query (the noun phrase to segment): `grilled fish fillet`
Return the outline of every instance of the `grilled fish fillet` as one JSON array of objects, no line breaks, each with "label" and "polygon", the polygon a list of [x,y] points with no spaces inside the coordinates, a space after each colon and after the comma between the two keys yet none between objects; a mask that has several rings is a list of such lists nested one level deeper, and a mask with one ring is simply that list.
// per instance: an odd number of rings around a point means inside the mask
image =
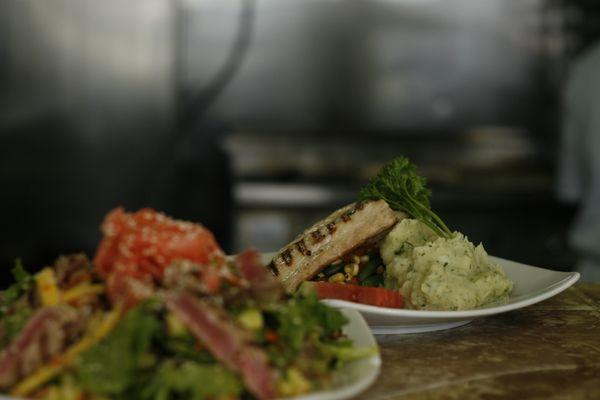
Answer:
[{"label": "grilled fish fillet", "polygon": [[279,251],[268,266],[274,275],[278,277],[287,291],[294,291],[303,281],[311,279],[322,269],[346,254],[361,246],[378,241],[400,220],[407,216],[392,210],[384,200],[352,203],[336,211],[326,218],[314,224],[300,235],[292,242]]}]

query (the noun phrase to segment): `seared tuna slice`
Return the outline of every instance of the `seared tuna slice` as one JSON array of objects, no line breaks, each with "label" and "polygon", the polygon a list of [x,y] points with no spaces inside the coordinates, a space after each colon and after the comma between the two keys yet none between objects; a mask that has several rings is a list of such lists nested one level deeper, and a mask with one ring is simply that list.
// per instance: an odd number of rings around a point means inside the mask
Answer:
[{"label": "seared tuna slice", "polygon": [[278,374],[275,368],[269,364],[269,359],[265,351],[252,343],[252,336],[250,332],[237,325],[225,311],[219,307],[205,302],[188,293],[181,292],[167,294],[167,308],[177,316],[203,346],[207,348],[215,358],[224,363],[228,368],[239,373],[249,391],[260,400],[277,398],[278,393],[276,385]]},{"label": "seared tuna slice", "polygon": [[40,366],[59,354],[77,337],[83,333],[85,325],[79,314],[74,308],[67,306],[44,307],[36,311],[30,318],[18,337],[0,354],[0,388],[8,388],[36,370]]}]

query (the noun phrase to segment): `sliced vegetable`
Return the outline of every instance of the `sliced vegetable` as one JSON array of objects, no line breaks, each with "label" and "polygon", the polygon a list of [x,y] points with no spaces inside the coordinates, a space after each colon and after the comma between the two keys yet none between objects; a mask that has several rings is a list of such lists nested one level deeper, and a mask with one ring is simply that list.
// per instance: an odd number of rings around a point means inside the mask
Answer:
[{"label": "sliced vegetable", "polygon": [[404,304],[404,297],[399,292],[377,287],[361,286],[349,284],[341,284],[325,282],[306,282],[302,285],[306,287],[301,290],[314,290],[317,296],[321,299],[337,299],[382,307],[397,308],[402,308]]},{"label": "sliced vegetable", "polygon": [[60,290],[58,287],[56,278],[53,268],[46,267],[35,275],[36,287],[38,296],[43,306],[53,306],[59,304],[63,298]]},{"label": "sliced vegetable", "polygon": [[64,292],[62,298],[63,302],[67,303],[75,301],[87,296],[94,295],[98,295],[104,292],[105,286],[101,284],[91,284],[87,282],[84,282]]},{"label": "sliced vegetable", "polygon": [[248,308],[240,313],[237,317],[237,321],[244,327],[252,331],[257,331],[263,328],[264,322],[262,314],[260,310],[255,308]]}]

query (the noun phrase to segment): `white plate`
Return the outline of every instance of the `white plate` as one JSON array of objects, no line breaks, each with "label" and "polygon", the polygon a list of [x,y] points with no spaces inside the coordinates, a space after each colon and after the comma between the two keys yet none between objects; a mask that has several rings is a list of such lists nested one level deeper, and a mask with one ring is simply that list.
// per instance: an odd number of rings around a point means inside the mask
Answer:
[{"label": "white plate", "polygon": [[339,300],[323,300],[328,304],[337,308],[346,308],[356,310],[362,313],[375,334],[398,334],[424,332],[447,329],[463,325],[477,318],[498,314],[522,308],[542,301],[554,296],[572,286],[579,279],[580,274],[576,272],[561,272],[531,266],[495,257],[490,257],[502,266],[508,278],[514,282],[514,287],[507,303],[497,306],[490,306],[476,309],[460,311],[426,311],[378,307]]},{"label": "white plate", "polygon": [[[331,389],[312,393],[307,395],[290,398],[284,400],[339,400],[351,398],[356,396],[368,388],[375,380],[379,374],[381,363],[381,359],[378,350],[377,353],[370,357],[357,360],[349,363],[334,374],[333,383]],[[343,332],[353,341],[355,346],[377,347],[377,343],[366,322],[359,312],[355,310],[343,309],[340,311],[346,316],[349,321],[343,328]],[[8,397],[0,395],[0,400],[23,400],[12,397]]]},{"label": "white plate", "polygon": [[[293,400],[338,400],[351,398],[356,396],[368,388],[375,380],[379,374],[381,363],[379,352],[375,355],[349,363],[334,375],[333,385],[331,389],[293,398]],[[358,311],[349,309],[341,309],[341,312],[348,318],[349,322],[343,329],[349,339],[353,341],[355,346],[373,346],[377,347],[377,343],[367,324],[364,319]]]}]

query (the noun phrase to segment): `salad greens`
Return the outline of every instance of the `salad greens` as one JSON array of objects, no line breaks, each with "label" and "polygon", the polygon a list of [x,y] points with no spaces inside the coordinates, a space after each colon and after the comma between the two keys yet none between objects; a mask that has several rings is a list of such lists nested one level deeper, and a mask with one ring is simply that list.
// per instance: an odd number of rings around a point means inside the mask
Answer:
[{"label": "salad greens", "polygon": [[[114,399],[135,399],[146,400],[219,398],[223,396],[239,397],[244,391],[244,386],[239,376],[216,361],[208,351],[198,348],[197,342],[187,330],[172,332],[165,325],[165,311],[158,301],[148,301],[130,310],[123,318],[112,333],[96,346],[81,355],[73,367],[71,376],[74,385],[85,392]],[[264,321],[256,340],[265,346],[272,361],[280,370],[283,384],[291,385],[309,378],[323,376],[335,366],[339,367],[349,361],[373,354],[371,348],[355,348],[349,340],[340,339],[340,330],[348,321],[340,312],[321,303],[313,292],[296,293],[288,302],[266,305],[263,310],[252,308],[259,311]],[[267,331],[275,332],[277,340],[271,343],[264,338]]]},{"label": "salad greens", "polygon": [[212,363],[217,362],[209,352],[204,349],[199,349],[197,345],[197,340],[187,331],[182,334],[175,336],[161,334],[157,340],[168,354],[172,354],[174,358],[181,360],[192,361],[200,363]]},{"label": "salad greens", "polygon": [[17,307],[9,314],[4,316],[0,324],[3,330],[3,335],[0,339],[0,346],[3,348],[9,344],[21,331],[27,322],[32,313],[32,309],[26,302]]},{"label": "salad greens", "polygon": [[321,303],[314,292],[307,291],[293,295],[292,300],[276,311],[275,316],[277,323],[277,333],[282,342],[275,350],[274,358],[279,361],[278,364],[288,364],[294,360],[307,342],[316,342],[339,331],[348,321],[340,312]]},{"label": "salad greens", "polygon": [[277,331],[279,335],[293,351],[298,351],[301,347],[303,342],[312,334],[318,334],[321,336],[328,336],[340,330],[347,320],[339,311],[333,309],[321,303],[313,292],[306,292],[301,295],[295,295],[277,314],[279,326]]},{"label": "salad greens", "polygon": [[116,328],[105,340],[82,355],[75,367],[76,380],[81,388],[96,394],[115,396],[125,396],[130,388],[135,385],[135,381],[150,367],[155,363],[150,351],[153,338],[157,335],[160,328],[159,321],[149,311],[147,305],[141,305],[127,313]]},{"label": "salad greens", "polygon": [[[191,336],[186,334],[176,338],[167,337],[162,329],[159,314],[152,303],[145,303],[129,311],[112,333],[102,342],[82,355],[74,367],[74,381],[79,388],[87,392],[116,399],[195,399],[216,398],[222,395],[239,395],[244,388],[238,376],[219,364],[205,352],[194,349],[195,342]],[[158,360],[158,356],[165,356],[163,361]]]},{"label": "salad greens", "polygon": [[381,199],[387,202],[392,209],[404,212],[425,224],[439,236],[447,238],[451,237],[452,233],[446,225],[431,209],[429,200],[431,193],[426,186],[426,179],[418,175],[416,167],[405,157],[397,157],[381,168],[376,177],[359,191],[359,200],[376,200]]},{"label": "salad greens", "polygon": [[11,272],[15,281],[16,282],[2,292],[0,299],[0,318],[4,317],[8,310],[19,300],[21,296],[29,291],[33,284],[33,276],[25,270],[20,259],[17,259]]},{"label": "salad greens", "polygon": [[2,334],[0,338],[0,346],[3,348],[15,338],[25,325],[32,313],[32,310],[28,302],[23,295],[26,294],[33,284],[33,277],[24,268],[20,260],[17,259],[11,272],[16,282],[0,294],[0,330]]},{"label": "salad greens", "polygon": [[173,361],[165,361],[158,368],[148,386],[142,390],[142,399],[147,400],[167,400],[178,399],[201,400],[209,398],[220,398],[224,396],[232,396],[237,398],[243,390],[243,384],[235,374],[220,364],[200,364],[189,361],[184,362],[178,366]]}]

